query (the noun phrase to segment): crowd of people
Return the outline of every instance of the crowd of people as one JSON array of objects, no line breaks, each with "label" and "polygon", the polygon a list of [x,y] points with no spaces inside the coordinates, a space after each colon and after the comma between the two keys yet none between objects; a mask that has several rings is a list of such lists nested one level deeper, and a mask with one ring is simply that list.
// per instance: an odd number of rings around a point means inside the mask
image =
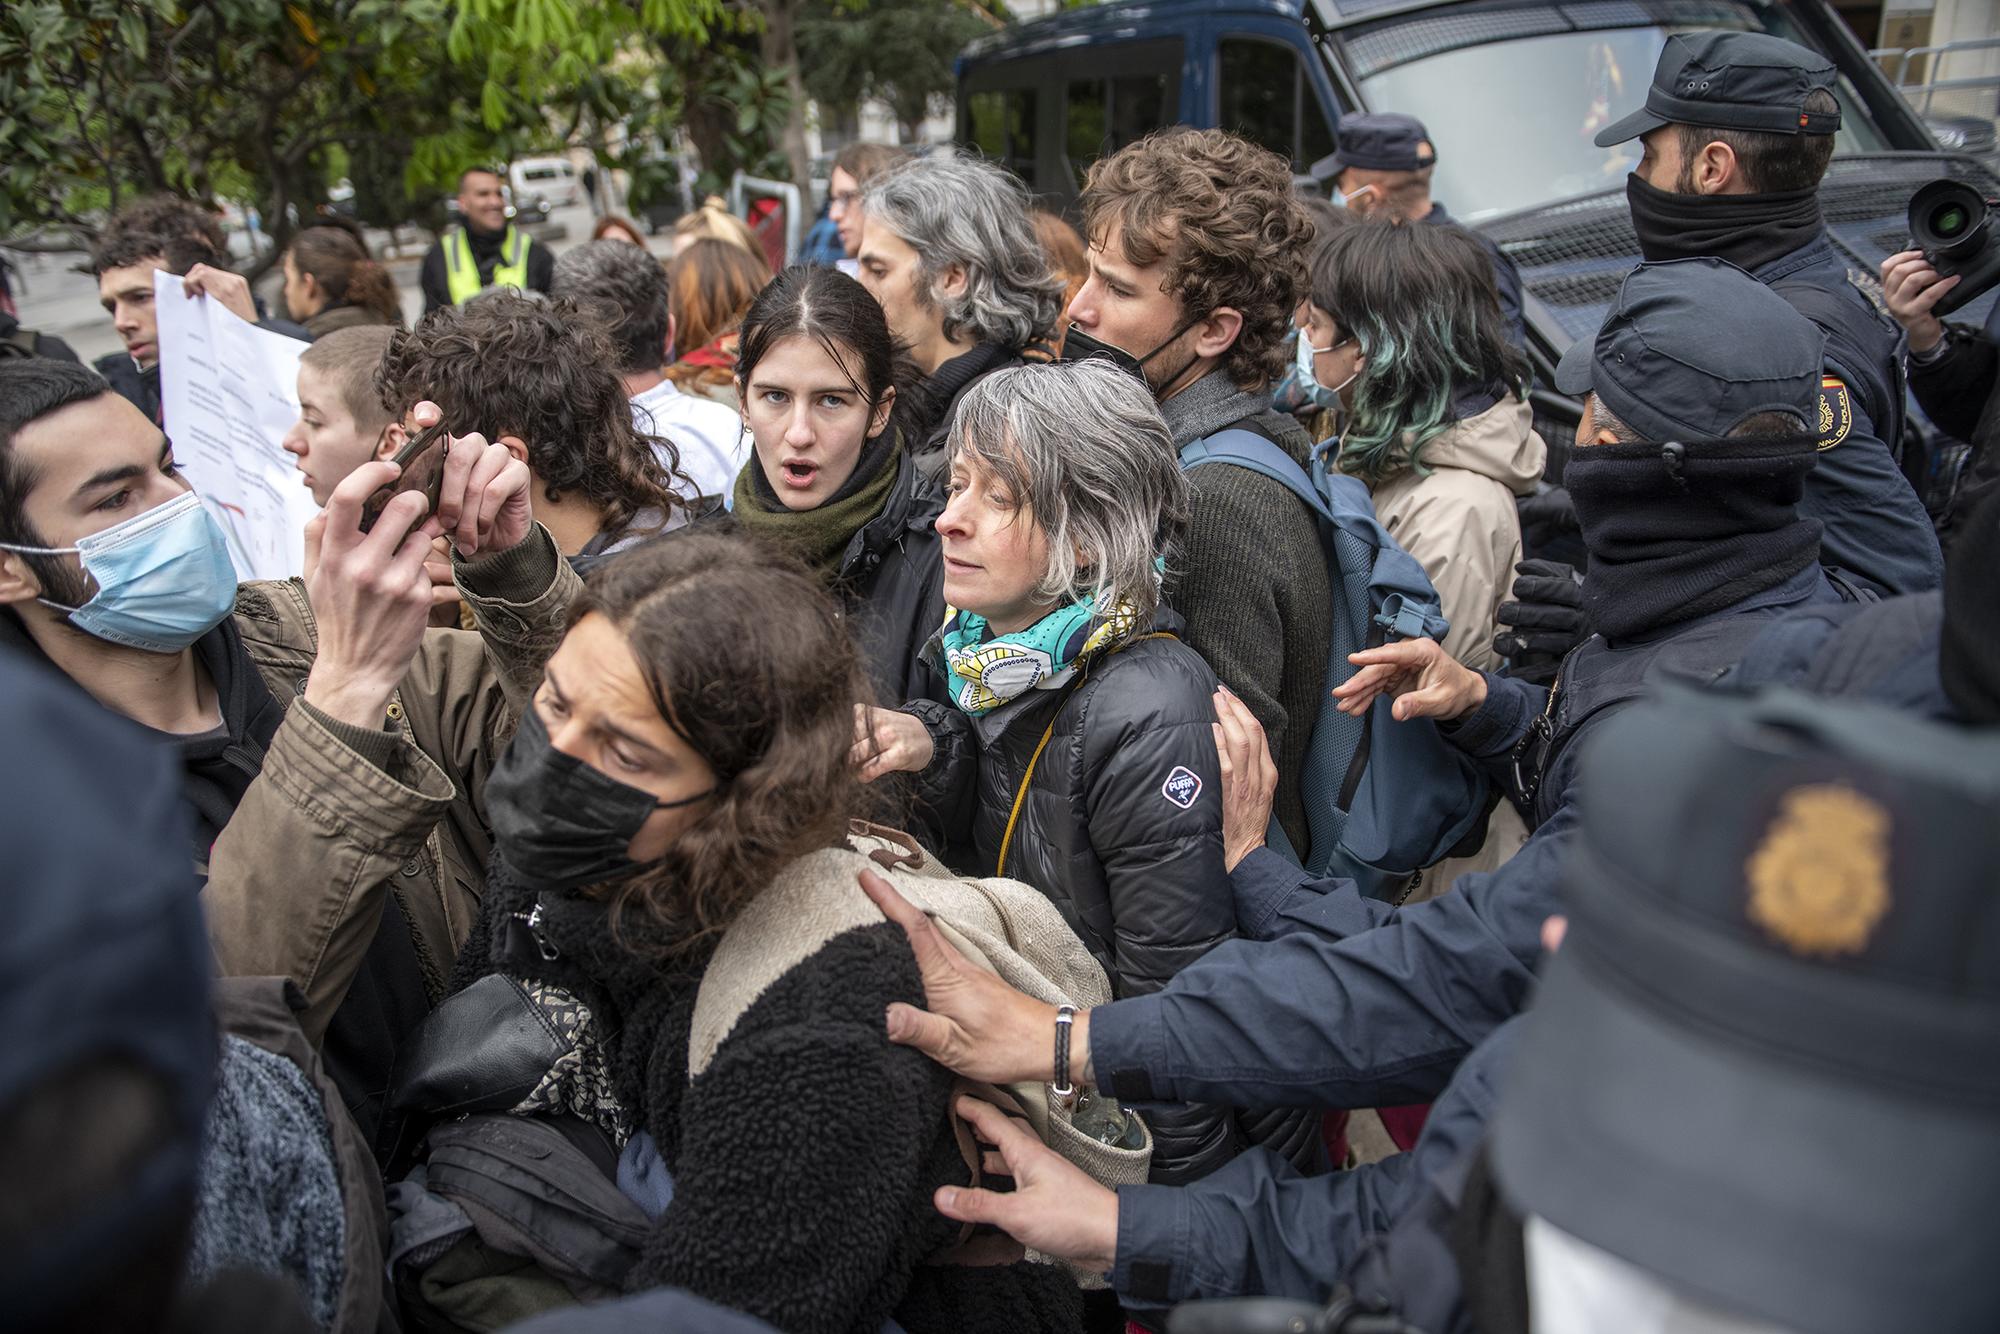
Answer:
[{"label": "crowd of people", "polygon": [[[124,350],[88,369],[55,343],[0,357],[0,652],[16,926],[1,945],[0,1304],[22,1330],[826,1331],[1393,1330],[1443,1334],[1982,1334],[2000,1325],[1985,1196],[2000,1171],[2000,917],[1990,907],[2000,843],[2000,349],[1931,312],[1956,283],[1914,250],[1884,261],[1879,310],[1835,259],[1816,200],[1840,121],[1831,63],[1775,37],[1694,32],[1670,38],[1644,102],[1598,141],[1644,140],[1628,193],[1644,259],[1552,375],[1581,416],[1551,476],[1513,262],[1429,195],[1440,146],[1408,115],[1352,115],[1311,175],[1224,130],[1160,129],[1090,164],[1074,229],[1003,168],[963,153],[855,145],[835,160],[821,260],[774,270],[758,236],[714,202],[683,219],[664,262],[622,218],[559,255],[508,221],[500,175],[467,171],[455,224],[424,261],[416,324],[358,231],[315,225],[284,252],[281,313],[264,309],[195,205],[150,199],[110,219],[93,263]],[[289,450],[317,505],[300,579],[237,583],[222,530],[180,473],[161,417],[154,273],[303,340]],[[1904,383],[1930,420],[1972,447],[1963,485],[1933,513],[1903,464]]]}]

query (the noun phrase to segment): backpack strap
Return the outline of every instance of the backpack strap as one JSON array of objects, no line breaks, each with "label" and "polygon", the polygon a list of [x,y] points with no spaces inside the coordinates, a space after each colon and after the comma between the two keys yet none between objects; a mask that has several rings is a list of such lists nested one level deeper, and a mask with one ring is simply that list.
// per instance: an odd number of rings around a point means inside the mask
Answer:
[{"label": "backpack strap", "polygon": [[1325,524],[1370,546],[1375,554],[1367,575],[1373,604],[1373,622],[1390,638],[1430,637],[1441,640],[1449,630],[1434,589],[1421,567],[1378,522],[1367,488],[1357,479],[1320,468],[1311,476],[1278,445],[1244,428],[1230,428],[1190,443],[1179,453],[1182,471],[1217,462],[1242,467],[1286,486]]}]

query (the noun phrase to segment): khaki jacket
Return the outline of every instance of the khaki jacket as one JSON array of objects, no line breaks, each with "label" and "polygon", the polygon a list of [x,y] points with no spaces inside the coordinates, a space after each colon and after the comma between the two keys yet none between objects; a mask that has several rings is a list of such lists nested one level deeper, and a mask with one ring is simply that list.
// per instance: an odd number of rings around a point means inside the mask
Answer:
[{"label": "khaki jacket", "polygon": [[1509,394],[1485,412],[1457,422],[1425,444],[1420,454],[1427,473],[1408,468],[1374,487],[1373,498],[1378,518],[1393,537],[1422,565],[1438,592],[1451,628],[1442,645],[1455,659],[1476,670],[1496,670],[1502,662],[1492,648],[1497,606],[1510,595],[1514,567],[1523,556],[1516,497],[1532,493],[1546,463],[1546,445],[1532,427],[1532,413],[1525,400]]},{"label": "khaki jacket", "polygon": [[408,674],[390,699],[385,723],[391,742],[298,705],[318,648],[315,619],[301,579],[244,584],[234,613],[247,650],[286,714],[255,777],[209,855],[204,906],[221,976],[288,976],[307,997],[300,1025],[316,1045],[343,999],[378,928],[387,892],[394,894],[407,918],[433,1000],[441,997],[456,952],[477,916],[490,841],[483,817],[483,785],[561,637],[581,583],[541,526],[514,551],[457,565],[458,586],[479,630],[428,629]]}]

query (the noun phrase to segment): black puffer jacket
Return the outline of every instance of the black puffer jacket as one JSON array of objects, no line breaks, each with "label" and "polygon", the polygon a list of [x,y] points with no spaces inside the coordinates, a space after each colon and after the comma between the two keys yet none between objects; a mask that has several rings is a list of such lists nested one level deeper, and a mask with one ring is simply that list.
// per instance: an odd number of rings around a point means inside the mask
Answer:
[{"label": "black puffer jacket", "polygon": [[899,459],[897,480],[880,513],[857,531],[842,555],[835,588],[850,616],[869,673],[882,701],[946,698],[942,676],[923,659],[923,649],[944,621],[941,545],[934,526],[945,505],[940,489],[922,476],[906,451]]},{"label": "black puffer jacket", "polygon": [[[960,869],[983,875],[995,874],[1003,839],[1009,844],[1004,873],[1046,893],[1107,970],[1117,997],[1159,991],[1178,971],[1236,933],[1233,899],[1223,860],[1218,760],[1212,734],[1215,675],[1180,639],[1181,619],[1162,608],[1148,636],[1094,663],[1077,683],[1052,691],[1033,691],[975,719],[948,704],[912,701],[905,709],[923,720],[935,744],[934,762],[919,778],[919,797],[941,814],[953,840],[953,860]],[[1224,1108],[1180,1105],[1145,1109],[1155,1140],[1152,1179],[1173,1184],[1202,1177],[1239,1151],[1246,1137],[1310,1162],[1303,1117],[1247,1117],[1241,1127]],[[1005,834],[1025,772],[1046,731],[1048,735],[1009,840]]]}]

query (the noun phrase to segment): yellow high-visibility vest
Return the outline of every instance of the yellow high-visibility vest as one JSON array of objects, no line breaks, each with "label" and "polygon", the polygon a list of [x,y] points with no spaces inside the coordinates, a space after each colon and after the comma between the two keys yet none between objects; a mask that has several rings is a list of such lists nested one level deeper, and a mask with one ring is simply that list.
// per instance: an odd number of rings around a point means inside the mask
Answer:
[{"label": "yellow high-visibility vest", "polygon": [[528,283],[528,256],[533,239],[518,231],[510,222],[503,236],[500,258],[493,271],[491,283],[482,283],[463,226],[452,228],[444,238],[448,293],[453,304],[461,304],[489,288],[510,287],[516,290],[526,290]]}]

